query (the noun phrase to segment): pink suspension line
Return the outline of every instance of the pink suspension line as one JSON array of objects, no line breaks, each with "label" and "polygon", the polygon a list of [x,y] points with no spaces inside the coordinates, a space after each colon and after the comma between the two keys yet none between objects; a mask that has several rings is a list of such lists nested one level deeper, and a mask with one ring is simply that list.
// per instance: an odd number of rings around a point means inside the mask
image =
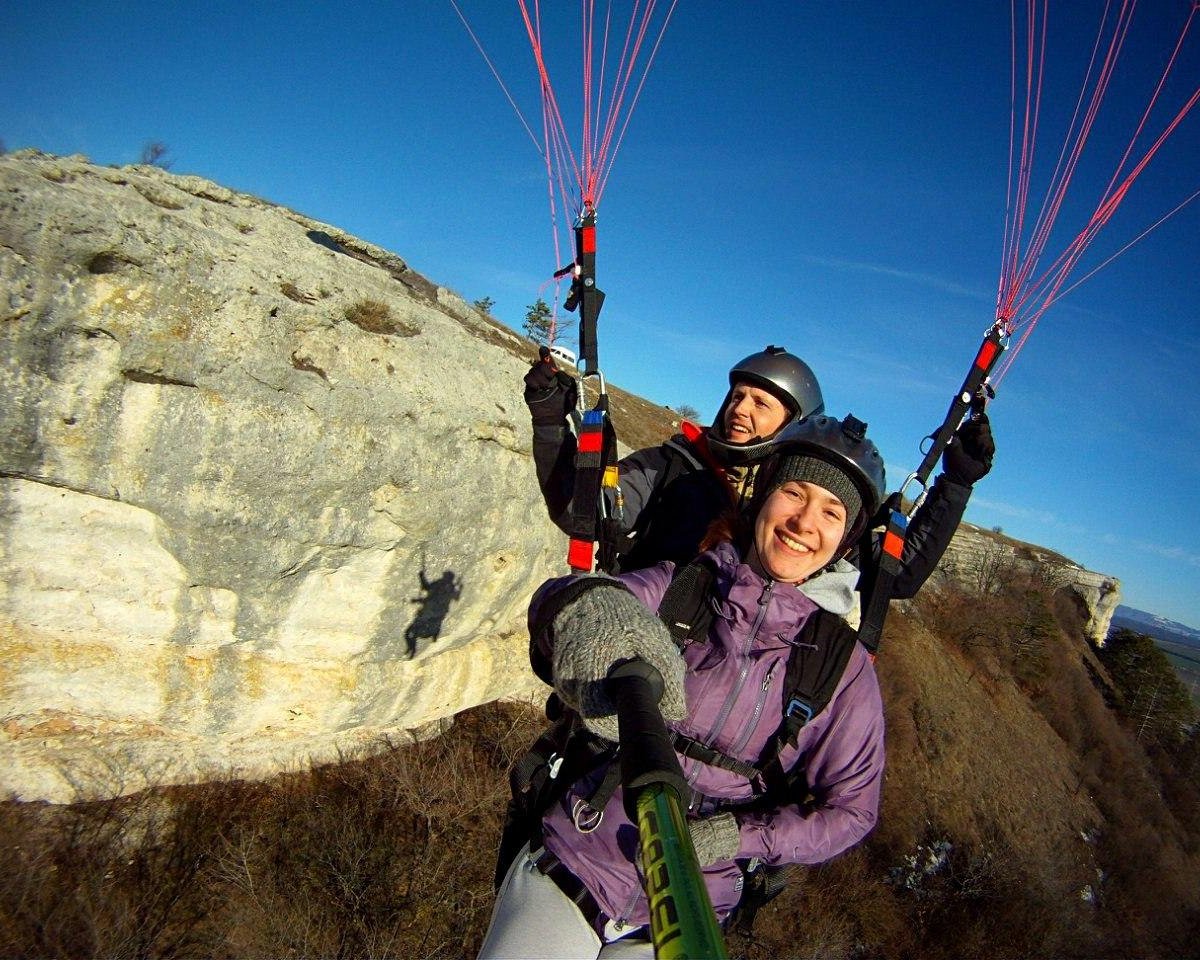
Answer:
[{"label": "pink suspension line", "polygon": [[[656,0],[633,0],[620,57],[611,78],[607,78],[609,41],[613,33],[613,3],[609,0],[599,31],[594,0],[581,0],[581,135],[576,156],[544,54],[541,0],[517,0],[538,72],[543,112],[543,152],[551,201],[551,223],[556,264],[564,263],[559,233],[570,228],[557,217],[554,196],[556,191],[563,211],[574,211],[577,220],[596,209],[610,174],[619,145],[677,2],[673,0],[657,31],[653,47],[642,68],[638,85],[631,99],[627,96],[643,46],[655,20]],[[556,283],[554,308],[551,323],[551,339],[556,334],[559,290]],[[555,279],[566,279],[565,272]]]},{"label": "pink suspension line", "polygon": [[[578,221],[594,213],[608,181],[616,155],[678,0],[671,0],[641,71],[631,99],[628,95],[646,39],[654,25],[657,0],[633,0],[620,58],[606,89],[609,42],[613,32],[614,5],[608,0],[599,45],[597,41],[595,0],[581,0],[582,130],[577,160],[544,54],[541,0],[516,0],[538,73],[542,115],[542,137],[539,142],[456,0],[449,1],[544,161],[555,263],[564,263],[559,230],[574,228],[560,222],[559,204],[564,211],[573,211]],[[571,271],[560,269],[544,286],[555,283],[554,303],[549,334],[551,342],[555,339],[559,289],[557,283]],[[596,66],[597,45],[599,54],[599,71]]]},{"label": "pink suspension line", "polygon": [[[541,32],[542,14],[539,0],[525,0],[517,0],[532,49],[550,122],[551,138],[561,143],[561,153],[569,158],[570,171],[576,188],[578,209],[597,206],[611,170],[619,142],[618,129],[622,137],[677,1],[673,0],[657,31],[654,44],[642,67],[637,87],[632,98],[628,96],[647,36],[655,23],[657,0],[635,0],[625,33],[624,45],[609,88],[605,83],[613,15],[611,2],[598,37],[595,0],[581,0],[582,126],[578,162],[570,147],[571,143],[545,59]],[[571,205],[568,197],[563,195],[564,205]]]},{"label": "pink suspension line", "polygon": [[541,145],[523,114],[466,18],[462,12],[456,0],[450,0],[451,4],[485,62],[536,148],[541,152]]},{"label": "pink suspension line", "polygon": [[[1049,267],[1037,275],[1037,269],[1110,82],[1131,23],[1136,0],[1122,0],[1089,97],[1088,87],[1105,34],[1111,4],[1106,5],[1082,88],[1055,171],[1026,246],[1021,245],[1033,163],[1045,52],[1046,0],[1042,0],[1040,20],[1036,0],[1027,0],[1025,26],[1025,97],[1019,171],[1013,184],[1017,98],[1017,65],[1013,64],[1011,94],[1013,111],[1010,121],[1009,196],[996,315],[1008,335],[1020,328],[1020,336],[998,366],[992,382],[998,383],[1009,369],[1045,311],[1200,195],[1198,190],[1098,266],[1069,286],[1064,286],[1086,249],[1109,221],[1156,153],[1200,100],[1200,86],[1187,99],[1137,163],[1126,171],[1127,165],[1166,84],[1200,4],[1200,0],[1194,0],[1165,68],[1111,177],[1086,225],[1066,246]],[[1012,18],[1015,33],[1017,21],[1015,0]],[[1013,58],[1018,50],[1014,34]],[[1080,107],[1088,103],[1080,119]]]}]

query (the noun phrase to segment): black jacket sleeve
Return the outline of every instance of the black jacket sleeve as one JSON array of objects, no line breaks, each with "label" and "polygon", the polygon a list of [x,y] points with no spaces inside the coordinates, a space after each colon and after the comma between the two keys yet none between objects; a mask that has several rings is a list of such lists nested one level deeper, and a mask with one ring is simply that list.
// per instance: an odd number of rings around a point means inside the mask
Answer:
[{"label": "black jacket sleeve", "polygon": [[[570,518],[576,473],[574,464],[578,440],[565,423],[561,426],[535,425],[533,429],[533,454],[538,482],[550,519],[565,533],[570,534]],[[642,511],[651,499],[659,474],[665,468],[667,454],[661,446],[636,451],[619,461],[619,476],[623,500],[621,528],[623,533],[633,529]],[[615,505],[610,503],[609,510],[611,516]]]},{"label": "black jacket sleeve", "polygon": [[902,561],[902,569],[894,579],[892,593],[894,599],[908,599],[914,597],[940,561],[961,521],[972,491],[972,487],[954,482],[941,475],[935,481],[922,505],[910,521]]},{"label": "black jacket sleeve", "polygon": [[549,426],[536,424],[533,428],[533,455],[537,478],[550,519],[565,533],[569,534],[570,508],[575,482],[575,469],[574,462],[577,446],[576,438],[565,422],[561,425]]},{"label": "black jacket sleeve", "polygon": [[[951,481],[942,475],[936,479],[923,503],[909,523],[900,571],[892,581],[891,599],[909,599],[916,595],[932,573],[948,547],[955,531],[959,526],[972,491],[972,487]],[[871,538],[869,562],[862,563],[859,587],[863,598],[864,609],[873,592],[879,571],[882,537],[876,534]]]}]

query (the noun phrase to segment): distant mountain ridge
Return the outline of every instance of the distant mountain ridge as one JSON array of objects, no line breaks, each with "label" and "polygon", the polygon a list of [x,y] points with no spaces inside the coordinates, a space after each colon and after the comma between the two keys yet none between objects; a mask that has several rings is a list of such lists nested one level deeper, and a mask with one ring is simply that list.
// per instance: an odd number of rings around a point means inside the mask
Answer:
[{"label": "distant mountain ridge", "polygon": [[1122,628],[1130,629],[1161,641],[1181,644],[1200,649],[1200,631],[1175,621],[1123,605],[1118,605],[1112,619],[1112,629]]}]

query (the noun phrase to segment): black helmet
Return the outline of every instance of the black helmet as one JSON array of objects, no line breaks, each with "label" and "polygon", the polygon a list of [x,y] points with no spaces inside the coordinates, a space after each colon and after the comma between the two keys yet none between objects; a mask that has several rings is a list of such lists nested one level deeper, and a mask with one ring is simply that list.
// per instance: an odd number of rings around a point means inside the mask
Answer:
[{"label": "black helmet", "polygon": [[839,481],[843,476],[850,481],[861,500],[857,515],[848,518],[842,547],[852,543],[863,531],[869,519],[876,514],[885,496],[886,483],[883,459],[874,443],[865,437],[867,425],[850,415],[841,421],[831,417],[820,415],[787,425],[770,440],[770,456],[760,467],[755,482],[751,512],[755,514],[772,490],[789,477],[797,460],[810,458],[820,460],[836,469]]},{"label": "black helmet", "polygon": [[721,434],[725,412],[735,386],[740,383],[746,383],[766,390],[783,402],[791,415],[784,425],[823,413],[824,402],[820,386],[811,368],[803,361],[780,346],[770,345],[765,350],[748,356],[732,367],[729,373],[730,389],[722,403],[709,436],[709,446],[722,465],[733,466],[757,461],[769,452],[762,440],[754,440],[746,444],[733,444],[724,439]]}]

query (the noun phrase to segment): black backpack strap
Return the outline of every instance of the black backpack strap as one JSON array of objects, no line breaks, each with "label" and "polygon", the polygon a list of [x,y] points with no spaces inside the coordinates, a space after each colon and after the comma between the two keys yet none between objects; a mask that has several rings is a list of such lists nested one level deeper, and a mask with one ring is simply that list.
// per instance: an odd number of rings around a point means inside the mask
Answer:
[{"label": "black backpack strap", "polygon": [[821,609],[810,618],[794,642],[794,647],[787,664],[784,687],[784,718],[776,734],[768,743],[758,763],[768,781],[769,788],[784,777],[778,756],[787,745],[796,745],[800,732],[807,723],[827,707],[837,688],[858,638],[857,634],[841,617]]},{"label": "black backpack strap", "polygon": [[710,598],[716,575],[716,566],[711,557],[702,556],[682,567],[677,567],[671,581],[660,602],[658,609],[658,616],[666,626],[675,642],[682,648],[689,642],[706,639],[713,615]]}]

